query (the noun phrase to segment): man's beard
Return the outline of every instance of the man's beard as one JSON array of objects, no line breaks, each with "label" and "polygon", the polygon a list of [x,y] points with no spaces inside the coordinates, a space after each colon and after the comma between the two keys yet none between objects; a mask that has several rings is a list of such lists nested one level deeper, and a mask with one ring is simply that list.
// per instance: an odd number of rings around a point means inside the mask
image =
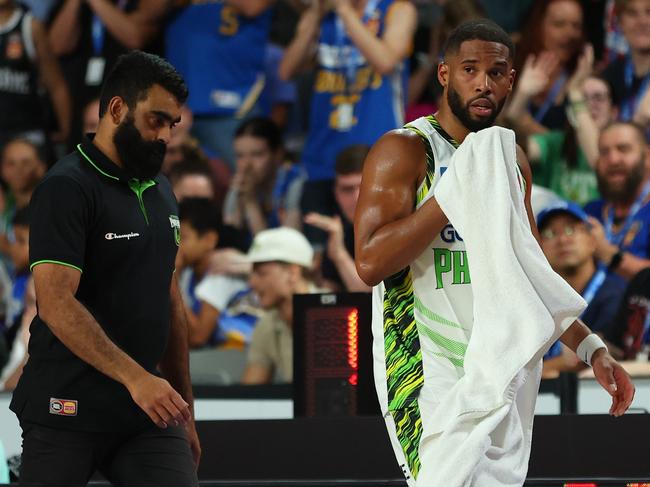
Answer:
[{"label": "man's beard", "polygon": [[608,201],[625,203],[634,200],[637,194],[638,189],[644,178],[645,168],[643,159],[640,159],[638,162],[626,176],[623,184],[619,187],[611,187],[603,176],[597,178],[598,189],[603,198]]},{"label": "man's beard", "polygon": [[448,87],[447,101],[452,112],[465,127],[471,131],[474,132],[487,128],[493,125],[506,100],[505,98],[496,106],[492,105],[492,113],[488,118],[478,119],[472,118],[469,109],[471,103],[478,99],[483,98],[489,100],[485,97],[480,95],[470,100],[464,104],[456,90],[450,84]]},{"label": "man's beard", "polygon": [[158,140],[152,141],[145,141],[138,130],[135,126],[133,117],[127,116],[123,122],[119,125],[115,132],[113,139],[118,155],[124,167],[125,172],[132,177],[141,180],[153,179],[160,172],[164,158],[166,149],[166,144]]}]

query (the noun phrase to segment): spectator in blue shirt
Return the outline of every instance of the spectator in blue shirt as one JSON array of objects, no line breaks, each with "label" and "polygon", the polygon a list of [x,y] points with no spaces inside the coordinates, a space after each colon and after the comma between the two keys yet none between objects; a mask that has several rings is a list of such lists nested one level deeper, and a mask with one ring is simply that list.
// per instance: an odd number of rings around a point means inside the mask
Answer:
[{"label": "spectator in blue shirt", "polygon": [[[622,298],[625,288],[623,281],[615,276],[607,274],[606,268],[595,260],[596,243],[587,214],[576,204],[571,202],[561,201],[541,211],[537,217],[537,224],[540,232],[542,249],[552,268],[568,282],[572,288],[579,292],[588,304],[581,318],[594,332],[603,334],[616,312],[618,305]],[[581,367],[581,362],[572,351],[556,342],[545,356],[544,373],[549,374],[553,371],[561,371],[575,369]]]},{"label": "spectator in blue shirt", "polygon": [[596,255],[599,262],[607,266],[609,272],[614,272],[628,281],[641,270],[650,266],[650,150],[646,141],[643,128],[632,122],[615,122],[602,129],[599,139],[599,155],[596,165],[597,184],[602,198],[586,205],[585,210],[588,215],[592,216],[591,221],[597,244]]}]

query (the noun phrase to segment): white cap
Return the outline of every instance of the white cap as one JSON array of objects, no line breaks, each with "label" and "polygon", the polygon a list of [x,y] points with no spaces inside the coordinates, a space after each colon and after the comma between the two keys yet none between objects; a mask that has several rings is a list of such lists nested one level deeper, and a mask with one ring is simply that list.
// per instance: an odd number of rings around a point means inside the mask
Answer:
[{"label": "white cap", "polygon": [[247,255],[247,261],[253,263],[268,262],[275,261],[296,264],[311,269],[313,257],[313,250],[310,244],[304,235],[295,229],[287,227],[280,227],[261,231],[255,236]]}]

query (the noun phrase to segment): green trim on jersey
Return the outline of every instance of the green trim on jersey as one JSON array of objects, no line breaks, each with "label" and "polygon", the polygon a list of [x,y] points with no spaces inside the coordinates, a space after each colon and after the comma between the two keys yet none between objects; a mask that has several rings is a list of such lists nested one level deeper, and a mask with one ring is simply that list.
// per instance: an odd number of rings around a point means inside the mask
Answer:
[{"label": "green trim on jersey", "polygon": [[415,298],[415,306],[418,311],[424,316],[429,319],[437,323],[451,327],[455,328],[464,329],[461,325],[445,318],[434,312],[425,306],[417,296]]},{"label": "green trim on jersey", "polygon": [[[420,468],[419,449],[422,433],[422,421],[417,400],[424,381],[423,364],[418,329],[423,327],[422,332],[430,337],[433,332],[436,336],[436,342],[450,354],[442,354],[454,364],[461,367],[466,345],[443,337],[416,322],[414,315],[415,307],[424,307],[415,297],[410,266],[383,281],[385,288],[383,305],[384,339],[388,401],[388,409],[395,422],[397,436],[403,450],[412,475],[416,479]],[[435,177],[435,163],[433,149],[426,134],[415,126],[405,125],[405,128],[417,134],[423,141],[426,151],[426,175],[417,192],[415,206],[421,204],[433,185]],[[434,116],[428,116],[427,120],[455,149],[459,145],[440,126]],[[427,310],[423,315],[450,326],[461,327]]]},{"label": "green trim on jersey", "polygon": [[430,115],[424,118],[435,128],[437,132],[455,148],[458,148],[460,144],[450,135],[442,128],[439,122],[434,115]]},{"label": "green trim on jersey", "polygon": [[391,412],[395,425],[397,437],[404,452],[406,460],[413,478],[417,479],[421,464],[419,457],[419,449],[422,433],[422,419],[417,401],[414,406],[394,411]]},{"label": "green trim on jersey", "polygon": [[417,325],[414,318],[414,296],[411,271],[408,267],[384,281],[385,287],[383,316],[384,322],[384,338],[388,400],[388,408],[395,421],[397,436],[407,459],[411,472],[415,478],[420,467],[419,456],[419,445],[422,432],[422,425],[417,400],[424,381],[422,356]]},{"label": "green trim on jersey", "polygon": [[416,206],[423,201],[432,185],[435,177],[435,163],[432,149],[425,134],[419,129],[417,127],[406,125],[405,128],[417,134],[421,138],[426,150],[426,172],[424,180],[418,189],[416,197]]},{"label": "green trim on jersey", "polygon": [[392,411],[417,404],[417,399],[424,380],[423,376],[422,359],[417,325],[414,318],[414,296],[411,271],[409,267],[384,280],[385,288],[383,317],[384,321],[384,337],[387,377],[388,399],[388,409]]}]

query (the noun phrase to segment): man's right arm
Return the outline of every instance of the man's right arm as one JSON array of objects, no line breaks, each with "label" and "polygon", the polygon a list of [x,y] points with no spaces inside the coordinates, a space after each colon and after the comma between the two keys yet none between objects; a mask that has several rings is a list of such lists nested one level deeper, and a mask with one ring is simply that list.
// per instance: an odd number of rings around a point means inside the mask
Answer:
[{"label": "man's right arm", "polygon": [[417,190],[426,173],[426,156],[425,147],[419,136],[407,130],[395,130],[383,136],[373,147],[364,163],[363,176],[355,217],[355,260],[358,274],[366,284],[373,286],[411,264],[431,243],[448,221],[433,196],[415,211]]},{"label": "man's right arm", "polygon": [[33,267],[33,272],[39,315],[53,333],[70,351],[102,373],[123,384],[128,390],[134,400],[151,419],[154,423],[163,428],[171,424],[184,422],[183,411],[187,410],[188,405],[167,381],[149,373],[127,354],[111,341],[91,314],[75,297],[81,275],[79,271],[64,265],[49,263],[41,263]]}]

